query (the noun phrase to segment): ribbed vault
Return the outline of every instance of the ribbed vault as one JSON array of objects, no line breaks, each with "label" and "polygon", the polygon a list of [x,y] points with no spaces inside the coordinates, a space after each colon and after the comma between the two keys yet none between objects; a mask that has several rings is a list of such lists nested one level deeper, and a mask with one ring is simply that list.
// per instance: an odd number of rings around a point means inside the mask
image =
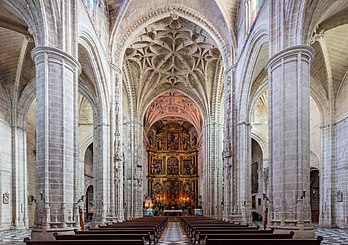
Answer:
[{"label": "ribbed vault", "polygon": [[144,122],[147,129],[154,125],[156,122],[161,121],[165,123],[175,123],[181,125],[186,121],[193,125],[196,131],[200,134],[202,130],[202,117],[199,109],[195,103],[188,97],[177,92],[167,92],[154,100],[147,110],[145,114]]},{"label": "ribbed vault", "polygon": [[132,85],[139,108],[141,108],[149,101],[156,97],[156,92],[165,87],[175,90],[184,91],[190,90],[198,97],[201,103],[207,106],[213,95],[214,86],[217,82],[216,79],[221,71],[222,58],[215,42],[204,29],[189,21],[174,14],[172,16],[159,20],[144,28],[142,32],[138,35],[127,49],[125,55],[125,69],[127,72],[127,79]]}]

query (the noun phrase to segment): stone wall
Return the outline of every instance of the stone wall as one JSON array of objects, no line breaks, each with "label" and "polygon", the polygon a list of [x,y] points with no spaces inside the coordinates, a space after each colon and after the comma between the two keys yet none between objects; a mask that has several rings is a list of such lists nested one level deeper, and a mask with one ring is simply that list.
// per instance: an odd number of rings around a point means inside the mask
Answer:
[{"label": "stone wall", "polygon": [[[37,103],[33,102],[28,111],[26,120],[27,144],[27,196],[32,196],[36,197],[36,184],[35,186],[36,180],[36,137],[36,104]],[[33,227],[34,223],[35,208],[36,204],[35,202],[31,203],[28,202],[28,213],[29,227]]]},{"label": "stone wall", "polygon": [[334,203],[336,206],[336,222],[339,227],[344,228],[348,228],[348,219],[347,221],[348,213],[348,198],[347,200],[348,192],[348,168],[347,170],[348,162],[348,92],[347,94],[348,89],[347,82],[343,81],[342,86],[340,92],[338,96],[337,104],[336,117],[336,139],[337,139],[336,143],[337,147],[336,152],[336,188],[333,190],[337,193],[333,193],[334,199]]},{"label": "stone wall", "polygon": [[320,164],[321,146],[321,132],[320,128],[321,122],[321,116],[318,107],[312,98],[310,100],[310,152],[311,150],[310,159],[310,166],[315,168],[320,169],[319,162]]},{"label": "stone wall", "polygon": [[[0,119],[0,132],[2,144],[0,144],[0,199],[1,197],[0,206],[0,229],[9,229],[11,225],[12,218],[11,214],[12,214],[12,159],[11,153],[12,151],[11,140],[11,128],[9,124]],[[9,199],[8,203],[4,203],[4,194],[9,194]]]},{"label": "stone wall", "polygon": [[84,188],[85,193],[88,187],[88,186],[93,185],[93,142],[87,149],[85,153],[84,165],[84,169],[85,179],[84,177],[85,183],[84,182],[85,190]]}]

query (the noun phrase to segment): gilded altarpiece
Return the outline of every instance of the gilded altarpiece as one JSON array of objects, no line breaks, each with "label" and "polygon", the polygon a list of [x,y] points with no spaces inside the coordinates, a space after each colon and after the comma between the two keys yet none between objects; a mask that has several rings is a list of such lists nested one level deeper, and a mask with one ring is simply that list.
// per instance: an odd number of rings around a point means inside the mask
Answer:
[{"label": "gilded altarpiece", "polygon": [[179,209],[184,205],[188,205],[192,207],[196,207],[198,202],[198,186],[197,155],[196,138],[190,138],[190,134],[185,131],[185,129],[177,125],[170,125],[165,127],[156,135],[152,145],[148,148],[148,161],[149,165],[148,182],[149,191],[148,195],[156,202],[161,202],[166,208],[175,209]]}]

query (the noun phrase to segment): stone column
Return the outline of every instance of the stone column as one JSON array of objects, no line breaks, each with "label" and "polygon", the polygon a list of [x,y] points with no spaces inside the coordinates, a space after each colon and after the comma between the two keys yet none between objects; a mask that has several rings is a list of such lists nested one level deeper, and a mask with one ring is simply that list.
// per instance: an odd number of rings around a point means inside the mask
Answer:
[{"label": "stone column", "polygon": [[322,159],[320,167],[320,209],[319,222],[320,226],[325,227],[332,227],[336,225],[336,194],[337,190],[336,185],[336,135],[336,125],[332,124],[321,128],[321,153]]},{"label": "stone column", "polygon": [[138,218],[143,216],[143,202],[144,198],[143,187],[143,149],[144,151],[143,142],[143,124],[139,122],[137,118],[133,116],[133,120],[128,122],[124,122],[124,135],[125,147],[124,151],[125,157],[124,170],[125,176],[124,181],[124,199],[125,219],[129,220],[130,219]]},{"label": "stone column", "polygon": [[216,122],[211,119],[209,123],[204,126],[204,149],[205,155],[203,171],[204,175],[202,179],[204,182],[203,186],[204,190],[203,197],[203,204],[204,214],[211,217],[216,218],[221,218],[222,212],[221,208],[222,194],[222,178],[223,166],[221,153],[222,151],[221,147],[222,143],[220,140],[222,140],[221,137],[223,126]]},{"label": "stone column", "polygon": [[215,161],[216,167],[215,165],[216,171],[216,181],[215,185],[217,190],[215,198],[216,198],[216,203],[217,211],[214,217],[221,220],[223,217],[223,188],[222,190],[223,184],[223,172],[224,174],[223,158],[222,154],[223,150],[223,138],[222,138],[224,126],[222,122],[217,122],[215,126],[215,157]]},{"label": "stone column", "polygon": [[12,225],[15,228],[23,228],[28,227],[27,206],[26,190],[27,188],[27,175],[26,136],[26,129],[15,125],[11,126],[12,140],[12,174],[13,178],[12,185],[12,203],[9,204],[12,205],[12,218],[13,216]]},{"label": "stone column", "polygon": [[232,177],[233,155],[233,149],[234,145],[233,141],[234,137],[233,125],[233,120],[235,115],[233,114],[234,110],[233,111],[234,92],[232,84],[233,71],[232,67],[227,69],[226,70],[224,76],[224,131],[223,135],[224,135],[223,143],[224,147],[223,152],[224,180],[223,184],[224,188],[224,202],[223,219],[229,222],[229,216],[231,212],[232,198],[232,183],[233,179]]},{"label": "stone column", "polygon": [[300,45],[288,48],[281,51],[272,56],[268,63],[269,87],[269,136],[270,148],[269,152],[270,180],[270,208],[271,215],[270,226],[275,228],[276,232],[283,232],[287,233],[292,229],[295,233],[296,238],[314,237],[313,227],[311,223],[310,206],[310,166],[309,155],[310,151],[309,138],[309,124],[310,72],[310,62],[313,57],[314,51],[310,46]]},{"label": "stone column", "polygon": [[225,216],[227,220],[235,222],[243,222],[240,203],[240,192],[241,194],[240,185],[240,169],[237,165],[239,161],[237,163],[238,156],[237,152],[240,141],[238,139],[238,145],[236,144],[237,140],[239,126],[238,128],[237,123],[237,114],[235,98],[236,82],[235,83],[236,70],[236,66],[233,66],[225,70],[224,92],[225,104],[225,115],[224,119],[225,123],[224,142],[224,165],[226,173],[225,174],[227,182],[225,180],[224,190],[225,198],[229,199],[225,201],[225,208],[226,212]]},{"label": "stone column", "polygon": [[242,121],[237,123],[237,127],[236,134],[238,142],[237,147],[236,153],[238,161],[236,162],[234,170],[235,174],[234,178],[236,178],[234,191],[236,195],[234,205],[233,216],[231,217],[232,221],[239,222],[246,224],[250,224],[252,222],[251,211],[251,162],[252,164],[251,155],[251,126],[249,122]]},{"label": "stone column", "polygon": [[77,116],[78,94],[78,77],[80,70],[80,66],[77,60],[68,54],[58,49],[47,47],[39,47],[32,50],[32,56],[36,66],[36,94],[37,110],[36,115],[37,119],[36,134],[37,145],[36,174],[36,198],[37,202],[35,226],[32,235],[33,239],[53,239],[52,234],[47,233],[58,229],[63,230],[67,230],[67,214],[68,210],[73,210],[75,201],[74,198],[74,169],[77,162]]},{"label": "stone column", "polygon": [[115,119],[114,126],[115,124],[114,133],[114,164],[113,162],[114,170],[114,193],[115,211],[115,215],[118,221],[124,221],[124,211],[123,207],[124,199],[123,195],[124,183],[123,181],[124,179],[123,158],[122,153],[123,152],[121,140],[122,140],[122,108],[122,76],[121,71],[117,66],[112,66],[114,74],[115,80],[114,109]]},{"label": "stone column", "polygon": [[[100,120],[94,128],[94,138],[97,139],[93,146],[95,154],[93,160],[93,177],[94,181],[95,213],[93,217],[93,226],[105,223],[107,220],[108,213],[110,205],[110,185],[112,181],[110,178],[111,176],[110,172],[112,172],[111,162],[109,148],[110,136],[111,132],[109,122]],[[100,115],[98,119],[102,117]]]}]

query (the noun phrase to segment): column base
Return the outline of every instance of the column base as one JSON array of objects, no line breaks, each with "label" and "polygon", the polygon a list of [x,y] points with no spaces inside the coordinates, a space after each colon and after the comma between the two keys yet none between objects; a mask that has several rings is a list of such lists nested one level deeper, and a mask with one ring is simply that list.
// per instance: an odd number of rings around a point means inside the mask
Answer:
[{"label": "column base", "polygon": [[25,224],[24,222],[19,222],[13,225],[12,224],[10,229],[27,229],[28,228]]},{"label": "column base", "polygon": [[348,224],[346,223],[339,223],[341,224],[337,224],[333,226],[332,227],[332,228],[347,229],[348,228]]},{"label": "column base", "polygon": [[60,228],[54,229],[50,229],[46,230],[42,229],[34,228],[31,233],[31,240],[55,240],[54,233],[65,234],[74,234],[74,230],[77,228],[73,229],[71,228],[65,229]]},{"label": "column base", "polygon": [[293,239],[297,239],[314,238],[314,227],[312,226],[305,227],[293,226],[272,226],[268,227],[274,229],[274,233],[277,234],[288,234],[292,231],[295,233],[293,237]]}]

